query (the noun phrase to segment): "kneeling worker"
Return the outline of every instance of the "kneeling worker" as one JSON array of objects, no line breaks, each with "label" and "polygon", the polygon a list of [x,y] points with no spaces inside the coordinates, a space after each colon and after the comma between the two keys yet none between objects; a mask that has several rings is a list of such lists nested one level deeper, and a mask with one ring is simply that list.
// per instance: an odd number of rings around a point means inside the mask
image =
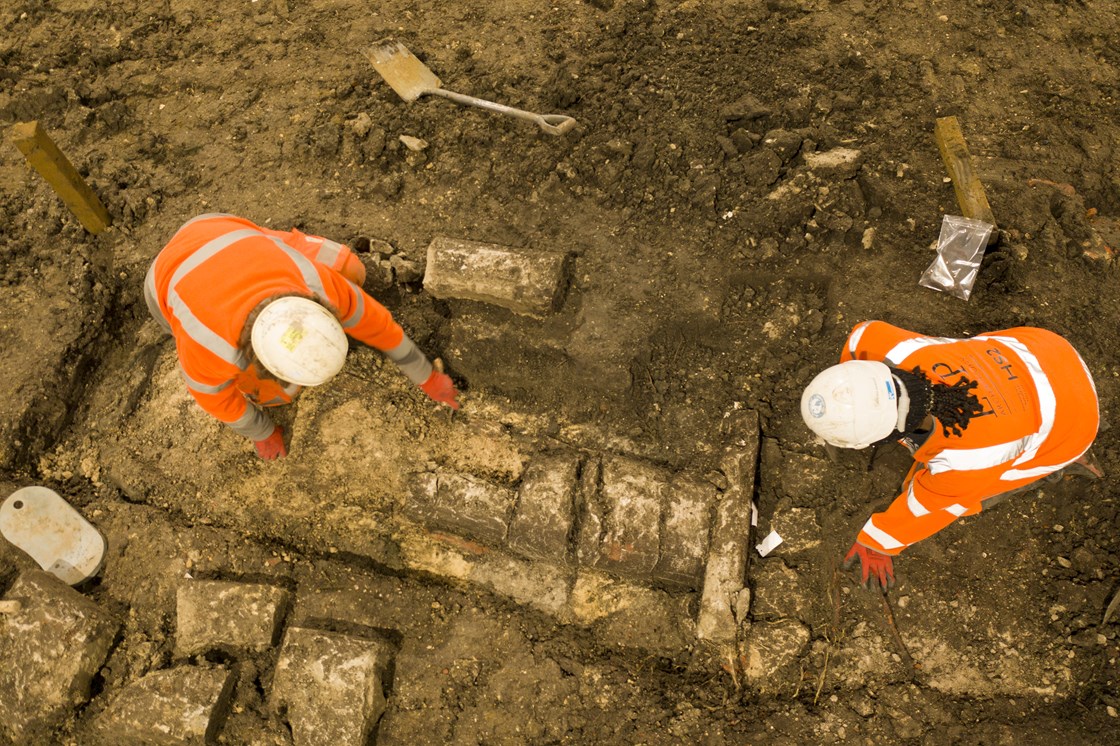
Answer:
[{"label": "kneeling worker", "polygon": [[1064,338],[1043,329],[1020,327],[964,339],[925,337],[877,320],[855,326],[841,355],[841,363],[822,371],[804,390],[801,401],[802,416],[809,428],[832,446],[861,449],[893,438],[909,449],[915,460],[899,495],[886,511],[870,515],[845,560],[859,556],[865,585],[871,573],[884,588],[894,581],[892,556],[949,525],[960,516],[980,513],[984,500],[1020,489],[1077,461],[1096,475],[1100,473],[1084,458],[1098,431],[1099,413],[1094,382],[1083,360]]},{"label": "kneeling worker", "polygon": [[343,366],[348,349],[348,336],[384,352],[431,399],[458,409],[457,391],[449,376],[435,369],[383,306],[360,289],[365,277],[365,267],[347,247],[321,237],[264,229],[242,218],[219,213],[198,216],[181,227],[155,259],[145,278],[145,297],[152,316],[173,336],[187,389],[203,409],[238,433],[254,441],[258,455],[267,461],[287,455],[282,430],[260,408],[290,403],[303,386],[317,386],[331,379]]}]

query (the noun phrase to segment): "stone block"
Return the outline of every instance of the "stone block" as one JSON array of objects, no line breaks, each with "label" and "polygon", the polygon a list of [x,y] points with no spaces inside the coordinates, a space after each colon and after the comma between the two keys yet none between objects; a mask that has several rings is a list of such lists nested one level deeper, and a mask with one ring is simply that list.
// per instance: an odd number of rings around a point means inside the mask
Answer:
[{"label": "stone block", "polygon": [[385,708],[382,676],[389,666],[393,649],[387,642],[299,627],[289,627],[282,643],[272,683],[271,704],[284,713],[291,727],[294,746],[364,746]]},{"label": "stone block", "polygon": [[759,449],[758,415],[754,412],[743,412],[732,433],[731,441],[722,459],[721,468],[728,481],[728,488],[722,492],[717,505],[706,566],[696,630],[698,638],[724,645],[736,641],[738,625],[735,615],[735,602],[746,584],[751,508]]},{"label": "stone block", "polygon": [[606,518],[606,511],[600,491],[600,484],[602,469],[602,460],[596,456],[585,461],[579,480],[577,512],[576,550],[577,558],[580,564],[593,566],[597,560]]},{"label": "stone block", "polygon": [[439,530],[494,546],[499,546],[504,542],[516,499],[515,491],[467,475],[444,472],[438,473],[426,472],[415,475],[409,501],[406,507],[408,515],[433,530]]},{"label": "stone block", "polygon": [[49,735],[75,708],[86,703],[93,677],[107,658],[120,624],[93,602],[49,573],[37,569],[21,573],[4,598],[21,602],[19,611],[5,615],[0,627],[0,732],[16,743],[47,743]]},{"label": "stone block", "polygon": [[574,520],[575,504],[580,456],[573,453],[561,453],[541,456],[533,460],[526,469],[519,487],[517,503],[509,532],[509,547],[523,557],[563,562],[567,559],[570,536]]},{"label": "stone block", "polygon": [[707,557],[712,508],[717,496],[713,484],[685,475],[676,475],[670,483],[663,509],[659,560],[653,573],[654,579],[670,588],[696,590],[703,584],[705,562]]},{"label": "stone block", "polygon": [[796,555],[818,547],[822,542],[821,531],[814,508],[792,508],[789,500],[780,500],[769,522],[771,530],[776,531],[784,541],[775,551],[784,555]]},{"label": "stone block", "polygon": [[822,177],[843,178],[851,178],[858,172],[861,160],[861,154],[859,150],[843,147],[837,147],[827,151],[804,152],[803,157],[806,164],[813,172]]},{"label": "stone block", "polygon": [[661,509],[669,478],[662,470],[647,462],[616,456],[603,458],[600,492],[606,511],[606,522],[595,567],[647,583],[658,560]]},{"label": "stone block", "polygon": [[809,615],[812,602],[810,596],[812,586],[808,583],[794,570],[786,566],[780,558],[770,557],[756,562],[752,565],[751,576],[753,588],[753,598],[750,612],[754,619],[769,619],[774,620],[788,617],[805,619]]},{"label": "stone block", "polygon": [[264,651],[276,645],[280,636],[282,621],[290,605],[291,595],[286,589],[272,585],[200,580],[185,580],[177,589],[177,622],[175,652],[177,656],[193,656],[212,650],[222,650],[234,653]]},{"label": "stone block", "polygon": [[525,560],[495,552],[480,558],[472,565],[468,578],[470,582],[495,593],[511,599],[520,605],[529,607],[567,621],[571,590],[571,571],[564,567],[548,563]]},{"label": "stone block", "polygon": [[806,626],[795,620],[780,621],[753,625],[743,649],[742,657],[745,676],[753,684],[762,688],[777,688],[777,684],[790,682],[771,681],[784,667],[798,660],[810,640],[810,631]]},{"label": "stone block", "polygon": [[180,746],[184,744],[213,743],[226,718],[236,678],[229,670],[221,668],[204,668],[186,665],[147,674],[121,691],[95,721],[95,729],[104,744],[116,746]]},{"label": "stone block", "polygon": [[566,253],[530,250],[442,237],[434,238],[428,249],[424,283],[425,291],[438,298],[453,298],[474,300],[501,306],[519,314],[542,317],[556,311],[562,303],[568,280],[569,257]]},{"label": "stone block", "polygon": [[778,472],[783,493],[796,505],[808,505],[833,497],[832,483],[835,478],[834,468],[829,461],[804,454],[782,451]]},{"label": "stone block", "polygon": [[694,596],[674,597],[665,592],[632,584],[593,570],[579,570],[571,593],[571,605],[573,617],[576,622],[592,628],[597,639],[609,645],[674,654],[687,647],[693,632],[687,609]]}]

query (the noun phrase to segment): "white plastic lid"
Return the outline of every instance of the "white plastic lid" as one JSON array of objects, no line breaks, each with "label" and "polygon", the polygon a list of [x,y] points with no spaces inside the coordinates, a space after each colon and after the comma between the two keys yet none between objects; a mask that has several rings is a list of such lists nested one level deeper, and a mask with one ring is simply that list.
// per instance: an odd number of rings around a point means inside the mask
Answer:
[{"label": "white plastic lid", "polygon": [[41,567],[70,585],[76,585],[96,575],[101,568],[107,547],[105,537],[75,509],[53,490],[40,486],[28,486],[15,491],[0,506],[0,534],[9,542],[32,557]]}]

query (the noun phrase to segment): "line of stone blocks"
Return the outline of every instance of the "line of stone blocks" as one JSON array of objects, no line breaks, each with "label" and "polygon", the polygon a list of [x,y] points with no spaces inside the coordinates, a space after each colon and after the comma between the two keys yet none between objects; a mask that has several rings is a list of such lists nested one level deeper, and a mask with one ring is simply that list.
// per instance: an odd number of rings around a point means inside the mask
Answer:
[{"label": "line of stone blocks", "polygon": [[687,474],[672,475],[648,461],[615,455],[582,455],[572,450],[541,454],[529,463],[516,489],[457,472],[425,472],[414,475],[406,516],[433,532],[444,533],[492,549],[507,550],[520,557],[566,565],[571,563],[592,567],[632,581],[678,591],[698,590],[702,582],[707,555],[710,517],[717,490],[708,482]]}]

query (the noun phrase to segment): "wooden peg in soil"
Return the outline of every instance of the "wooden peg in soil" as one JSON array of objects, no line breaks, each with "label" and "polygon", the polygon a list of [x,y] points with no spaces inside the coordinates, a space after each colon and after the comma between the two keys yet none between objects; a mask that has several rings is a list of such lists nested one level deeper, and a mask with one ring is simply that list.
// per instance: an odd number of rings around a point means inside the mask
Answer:
[{"label": "wooden peg in soil", "polygon": [[934,134],[943,161],[951,178],[958,203],[964,217],[978,220],[991,224],[993,228],[988,244],[994,243],[998,235],[997,224],[989,204],[982,184],[973,167],[973,161],[956,116],[937,118]]},{"label": "wooden peg in soil", "polygon": [[36,121],[13,124],[10,130],[10,139],[59,196],[89,233],[98,234],[110,225],[111,219],[107,211],[70,162]]}]

